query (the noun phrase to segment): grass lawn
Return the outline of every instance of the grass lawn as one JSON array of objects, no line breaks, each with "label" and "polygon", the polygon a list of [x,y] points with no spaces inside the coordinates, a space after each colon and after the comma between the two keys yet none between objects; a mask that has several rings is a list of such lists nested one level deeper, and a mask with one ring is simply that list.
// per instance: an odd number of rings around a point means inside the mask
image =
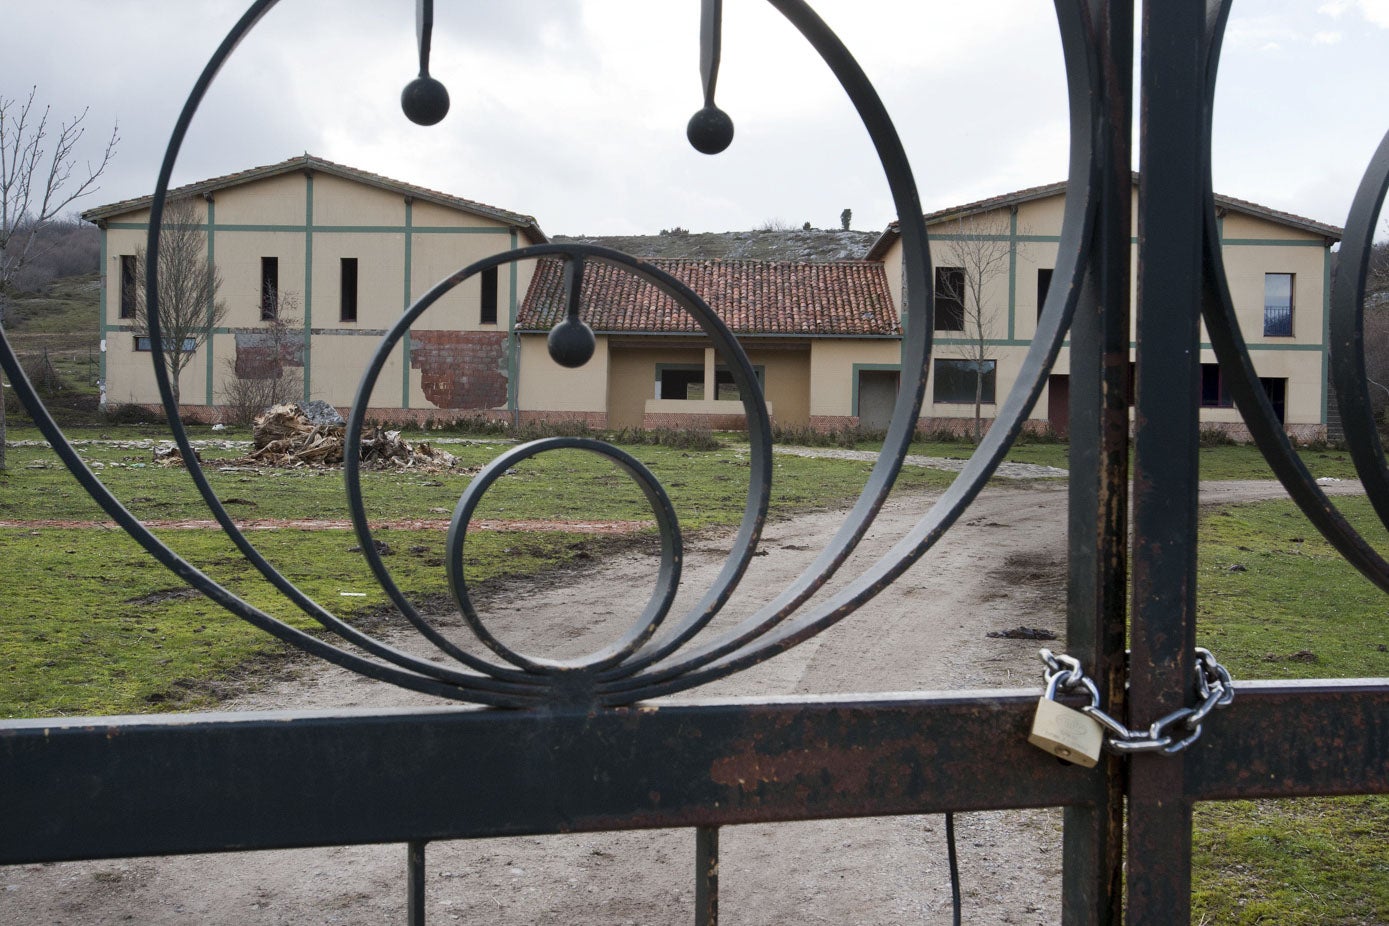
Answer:
[{"label": "grass lawn", "polygon": [[[0,528],[0,557],[13,566],[0,573],[0,595],[8,619],[0,625],[0,716],[52,716],[194,709],[213,705],[230,684],[286,653],[275,641],[189,592],[122,533],[100,526],[102,515],[45,447],[10,447],[10,471],[0,474],[0,520],[62,519],[88,523],[76,528]],[[1200,639],[1240,679],[1389,676],[1389,632],[1384,597],[1322,542],[1290,502],[1274,502],[1210,510],[1203,516],[1199,582]],[[1340,924],[1389,922],[1389,797],[1205,803],[1196,808],[1194,922],[1210,924]],[[479,517],[648,520],[646,501],[629,478],[598,457],[575,451],[534,457],[497,482]],[[254,531],[253,543],[316,601],[368,627],[392,618],[348,531]],[[742,512],[748,471],[745,443],[726,437],[723,449],[708,451],[626,444],[666,485],[687,531],[735,524]],[[346,518],[341,472],[250,470],[228,466],[242,450],[211,446],[203,454],[217,494],[237,518]],[[116,494],[143,519],[204,518],[207,514],[183,470],[152,465],[149,449],[96,442],[80,450]],[[532,574],[591,554],[607,541],[574,533],[470,533],[468,572],[472,582]],[[858,492],[871,465],[867,462],[776,456],[772,516],[841,503]],[[447,519],[468,481],[468,474],[364,474],[366,509],[374,519]],[[216,531],[161,531],[175,549],[251,602],[301,627],[314,625],[279,599]],[[400,586],[423,606],[445,597],[442,530],[396,530],[377,533],[396,553],[386,560]],[[1225,446],[1201,450],[1203,478],[1268,479],[1267,468],[1252,448]],[[1337,503],[1382,551],[1389,541],[1364,499],[1348,498]],[[1065,444],[1031,443],[1014,448],[1009,459],[1065,467]],[[1316,476],[1354,477],[1344,452],[1309,451],[1303,456]],[[943,488],[954,474],[909,467],[902,476],[903,489]],[[498,455],[497,443],[450,443],[447,448],[473,467]],[[159,438],[163,430],[104,426],[89,436],[120,440]],[[911,452],[929,456],[968,457],[971,445],[921,442]],[[197,438],[247,438],[242,434],[201,430]],[[36,437],[30,429],[13,429],[12,440]]]},{"label": "grass lawn", "polygon": [[[8,472],[0,473],[0,520],[78,522],[83,526],[0,528],[0,556],[25,567],[0,573],[0,597],[12,619],[0,626],[0,716],[42,716],[184,709],[211,704],[221,680],[242,674],[248,662],[281,651],[280,644],[185,589],[122,532],[102,526],[104,515],[45,446],[10,447]],[[649,521],[651,509],[633,481],[602,457],[569,449],[530,458],[496,483],[477,512],[478,518]],[[386,600],[364,563],[351,531],[255,530],[250,540],[273,564],[329,611],[351,620],[378,619]],[[349,515],[341,470],[279,470],[231,466],[245,449],[210,446],[202,451],[206,471],[219,499],[237,519],[347,519]],[[736,524],[743,513],[749,472],[745,445],[704,452],[641,444],[625,447],[659,478],[672,498],[685,532]],[[125,506],[144,521],[206,519],[209,515],[184,469],[152,464],[149,449],[104,442],[80,445],[80,454]],[[587,535],[480,530],[468,536],[469,581],[538,573],[615,541]],[[447,520],[471,477],[460,473],[363,473],[363,501],[372,520]],[[772,516],[841,503],[862,488],[870,462],[778,456],[774,460]],[[164,530],[159,536],[177,552],[252,603],[301,627],[317,626],[272,591],[219,532],[209,530]],[[417,603],[444,600],[444,529],[378,531],[397,554],[386,560],[398,585]],[[447,449],[474,468],[499,454],[497,443],[450,443]],[[954,476],[937,470],[911,469],[901,479],[903,490],[944,487]],[[100,437],[128,441],[149,437],[140,429],[101,429]],[[198,437],[225,439],[224,432],[205,432]]]},{"label": "grass lawn", "polygon": [[[1198,582],[1199,638],[1238,679],[1389,677],[1389,624],[1385,595],[1360,576],[1317,535],[1290,501],[1220,508],[1203,517]],[[1389,796],[1205,803],[1195,807],[1194,923],[1295,926],[1389,922]],[[1365,498],[1340,498],[1337,505],[1381,552],[1389,550],[1389,541]]]}]

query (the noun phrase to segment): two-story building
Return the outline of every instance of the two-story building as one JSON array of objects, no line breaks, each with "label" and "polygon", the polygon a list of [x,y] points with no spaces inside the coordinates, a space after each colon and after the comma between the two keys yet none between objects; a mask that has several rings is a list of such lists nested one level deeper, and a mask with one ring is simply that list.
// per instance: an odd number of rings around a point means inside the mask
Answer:
[{"label": "two-story building", "polygon": [[[206,259],[220,268],[226,312],[179,383],[186,414],[215,419],[234,378],[270,375],[286,363],[302,374],[302,395],[347,408],[379,340],[407,307],[439,280],[484,257],[546,240],[535,219],[307,156],[181,187],[173,194],[193,199],[206,230]],[[371,412],[385,419],[491,417],[580,420],[594,427],[739,427],[743,410],[728,373],[694,322],[654,287],[601,260],[587,261],[579,311],[598,336],[594,358],[577,370],[561,367],[549,357],[544,336],[566,310],[560,260],[546,258],[508,263],[465,281],[422,316],[389,359],[370,402]],[[885,427],[904,372],[901,367],[901,241],[894,223],[861,260],[805,262],[659,259],[651,263],[690,286],[725,320],[748,352],[777,424],[794,428]],[[1017,380],[1056,262],[1066,188],[1057,182],[926,215],[936,283],[935,342],[920,429],[970,430],[977,388],[985,420]],[[1305,440],[1325,436],[1330,249],[1341,229],[1244,201],[1218,195],[1219,221],[1231,293],[1258,373],[1288,431]],[[156,404],[148,341],[135,329],[133,279],[147,229],[149,197],[92,209],[83,216],[102,227],[104,378],[111,403]],[[1244,433],[1209,345],[1202,343],[1202,420],[1237,436]],[[1028,427],[1066,433],[1069,357],[1063,348]],[[289,351],[268,333],[287,324],[298,335]]]},{"label": "two-story building", "polygon": [[[547,240],[534,218],[304,155],[278,163],[179,187],[169,196],[190,199],[206,232],[206,259],[220,269],[223,316],[180,380],[180,400],[189,416],[215,419],[233,378],[272,375],[278,363],[298,366],[304,399],[322,399],[340,407],[351,406],[361,374],[386,330],[412,302],[442,278],[485,256]],[[428,311],[392,355],[371,402],[371,407],[420,417],[515,408],[515,354],[509,338],[531,268],[512,263],[467,280]],[[90,209],[82,216],[101,227],[103,379],[109,403],[152,405],[158,402],[147,339],[138,335],[134,286],[137,256],[145,245],[151,196]],[[289,351],[269,337],[277,324],[297,334]]]},{"label": "two-story building", "polygon": [[[925,215],[933,256],[936,289],[935,346],[920,427],[962,430],[973,415],[975,363],[984,366],[984,415],[987,419],[1017,379],[1056,263],[1066,187],[1064,182],[1019,191]],[[1217,215],[1230,292],[1255,368],[1287,431],[1301,439],[1325,438],[1327,416],[1327,372],[1331,247],[1342,236],[1339,228],[1246,201],[1216,195]],[[1202,327],[1202,422],[1238,437],[1247,437]],[[1066,433],[1069,356],[1064,346],[1029,424]],[[894,223],[869,250],[867,258],[883,261],[896,305],[901,305],[902,263],[900,235]],[[966,268],[981,264],[981,256],[1002,256],[981,284],[979,300],[952,298],[952,294],[974,295],[970,285],[961,286]],[[1131,246],[1136,260],[1138,231],[1135,224]],[[1136,263],[1131,297],[1136,306]],[[1139,175],[1134,175],[1135,216]],[[845,401],[840,412],[856,413]]]}]

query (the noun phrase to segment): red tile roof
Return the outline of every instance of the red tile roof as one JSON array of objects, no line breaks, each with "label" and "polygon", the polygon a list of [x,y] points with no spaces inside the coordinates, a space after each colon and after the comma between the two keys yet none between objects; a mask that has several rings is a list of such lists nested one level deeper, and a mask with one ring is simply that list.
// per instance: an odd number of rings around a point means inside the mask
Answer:
[{"label": "red tile roof", "polygon": [[[802,263],[737,260],[654,259],[647,262],[691,287],[736,334],[797,337],[900,336],[897,314],[881,262],[849,261]],[[581,317],[598,333],[637,333],[660,334],[694,333],[700,330],[693,318],[662,292],[619,266],[591,258],[585,260],[581,299]],[[546,331],[564,316],[566,304],[560,258],[540,259],[518,317],[517,328],[524,331]]]}]

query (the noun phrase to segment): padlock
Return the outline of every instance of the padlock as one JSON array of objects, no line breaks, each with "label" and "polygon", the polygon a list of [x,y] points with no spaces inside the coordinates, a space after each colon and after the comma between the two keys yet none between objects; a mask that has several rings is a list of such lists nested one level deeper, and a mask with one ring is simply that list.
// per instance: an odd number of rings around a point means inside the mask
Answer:
[{"label": "padlock", "polygon": [[1084,713],[1066,706],[1054,700],[1060,673],[1049,682],[1046,694],[1039,700],[1031,732],[1028,739],[1030,743],[1063,760],[1088,768],[1097,764],[1103,749],[1104,730],[1100,723]]}]

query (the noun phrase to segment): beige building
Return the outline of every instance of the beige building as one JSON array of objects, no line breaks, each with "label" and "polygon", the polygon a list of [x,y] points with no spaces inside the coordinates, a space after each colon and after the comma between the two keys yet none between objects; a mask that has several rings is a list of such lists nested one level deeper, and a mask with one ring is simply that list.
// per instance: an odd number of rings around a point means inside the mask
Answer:
[{"label": "beige building", "polygon": [[[220,268],[226,313],[180,380],[185,414],[216,419],[235,379],[301,374],[303,398],[322,399],[344,409],[353,403],[360,376],[389,326],[433,284],[479,259],[546,240],[535,219],[306,156],[179,188],[176,194],[192,197],[207,231],[207,259]],[[581,314],[598,336],[594,358],[576,370],[550,359],[545,335],[566,309],[559,258],[507,263],[469,279],[428,310],[389,358],[369,405],[381,417],[448,420],[483,415],[525,420],[571,419],[597,427],[742,427],[743,410],[730,375],[692,318],[655,288],[615,265],[589,259],[580,291]],[[755,368],[775,423],[785,427],[886,427],[901,378],[901,242],[894,224],[874,244],[865,260],[806,263],[659,259],[650,261],[696,291],[737,335]],[[937,287],[935,344],[920,428],[964,431],[972,425],[977,384],[986,420],[1016,382],[1056,260],[1066,185],[1058,182],[927,215]],[[1227,197],[1217,197],[1225,261],[1233,297],[1256,369],[1288,431],[1306,439],[1324,436],[1327,418],[1326,371],[1330,249],[1341,229]],[[111,404],[158,402],[147,344],[134,328],[132,274],[146,235],[149,197],[100,207],[83,214],[102,228],[103,377]],[[1212,426],[1243,432],[1208,343],[1202,343],[1203,419]],[[1067,431],[1068,352],[1063,348],[1028,427]]]},{"label": "beige building", "polygon": [[[718,356],[693,319],[663,292],[614,264],[588,259],[580,289],[580,315],[594,330],[598,344],[593,359],[574,371],[557,365],[549,356],[545,335],[565,314],[566,298],[560,259],[543,259],[538,264],[519,316],[521,414],[525,419],[567,417],[601,428],[673,427],[743,428],[743,407],[725,359]],[[770,262],[766,261],[654,259],[648,262],[694,290],[737,336],[761,384],[774,423],[784,427],[831,427],[851,420],[861,380],[882,408],[890,409],[896,391],[901,341],[897,310],[880,261]]]},{"label": "beige building", "polygon": [[[191,198],[206,229],[206,258],[220,269],[225,315],[180,377],[180,401],[189,416],[215,419],[234,379],[273,376],[290,366],[302,380],[303,399],[323,399],[342,409],[352,405],[360,377],[385,332],[414,300],[447,275],[490,255],[547,240],[534,218],[306,156],[181,187],[170,194]],[[510,334],[529,276],[530,265],[511,263],[472,277],[428,310],[390,357],[370,403],[376,409],[401,415],[454,417],[481,410],[503,413],[516,405],[515,372]],[[134,277],[137,254],[144,248],[151,197],[94,208],[82,216],[102,228],[102,376],[110,404],[157,404],[148,340],[135,331]]]},{"label": "beige building", "polygon": [[[1066,184],[1057,182],[925,215],[931,242],[937,293],[934,350],[920,428],[962,430],[973,420],[976,366],[984,369],[984,418],[992,418],[994,409],[1013,386],[1021,368],[1056,261]],[[1231,297],[1255,368],[1287,431],[1302,439],[1325,438],[1327,417],[1327,324],[1330,289],[1330,247],[1342,236],[1339,228],[1229,197],[1215,197]],[[1202,328],[1202,421],[1241,437],[1248,437],[1221,377],[1216,357]],[[1067,431],[1069,352],[1064,346],[1028,426]],[[896,305],[901,305],[902,258],[899,232],[894,223],[866,255],[883,262]],[[979,266],[987,268],[984,274],[964,272]]]}]

